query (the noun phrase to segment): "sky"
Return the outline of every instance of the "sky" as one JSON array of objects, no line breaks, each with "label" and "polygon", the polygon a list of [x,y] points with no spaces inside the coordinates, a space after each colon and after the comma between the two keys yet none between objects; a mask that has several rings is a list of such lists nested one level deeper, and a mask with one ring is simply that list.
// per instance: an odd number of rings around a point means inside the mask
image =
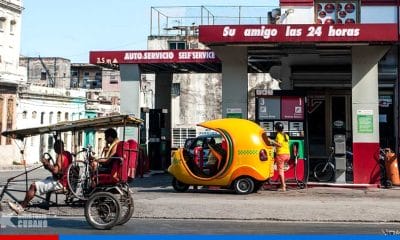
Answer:
[{"label": "sky", "polygon": [[279,6],[279,0],[207,0],[189,0],[185,1],[173,0],[56,0],[23,0],[21,39],[21,55],[29,57],[60,57],[69,59],[74,63],[88,63],[90,51],[102,50],[106,51],[131,50],[145,50],[147,46],[147,38],[150,34],[150,7],[172,6]]}]

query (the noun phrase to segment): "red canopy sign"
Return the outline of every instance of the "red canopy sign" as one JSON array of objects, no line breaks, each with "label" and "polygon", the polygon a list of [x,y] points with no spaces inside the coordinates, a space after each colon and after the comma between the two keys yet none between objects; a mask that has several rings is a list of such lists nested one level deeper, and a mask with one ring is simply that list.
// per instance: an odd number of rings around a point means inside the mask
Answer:
[{"label": "red canopy sign", "polygon": [[328,42],[332,43],[339,42],[393,42],[398,40],[398,35],[397,24],[343,24],[337,25],[317,24],[275,25],[225,25],[199,26],[199,40],[205,44],[222,43],[282,43],[305,42]]},{"label": "red canopy sign", "polygon": [[149,50],[145,51],[91,51],[89,55],[90,60],[89,60],[91,64],[106,64],[110,65],[117,64],[126,64],[167,63],[195,63],[216,62],[220,62],[213,51],[207,50]]}]

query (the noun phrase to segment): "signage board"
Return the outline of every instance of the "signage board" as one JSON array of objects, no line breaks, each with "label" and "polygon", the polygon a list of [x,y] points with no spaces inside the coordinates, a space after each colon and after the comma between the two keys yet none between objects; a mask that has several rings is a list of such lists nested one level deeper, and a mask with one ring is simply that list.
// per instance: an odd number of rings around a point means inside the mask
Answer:
[{"label": "signage board", "polygon": [[240,108],[227,108],[227,116],[225,117],[230,118],[243,118],[242,109]]},{"label": "signage board", "polygon": [[259,98],[258,101],[258,107],[259,119],[262,120],[276,120],[280,119],[281,113],[281,101],[280,97],[269,97],[267,98]]},{"label": "signage board", "polygon": [[89,60],[90,64],[105,64],[109,65],[118,64],[129,64],[162,63],[195,63],[216,62],[220,62],[215,53],[215,52],[208,50],[143,50],[139,51],[91,51],[89,55]]},{"label": "signage board", "polygon": [[357,110],[357,132],[360,133],[373,133],[373,111],[371,110]]},{"label": "signage board", "polygon": [[289,24],[279,25],[275,24],[261,25],[204,25],[199,27],[199,40],[205,44],[226,43],[288,43],[311,42],[319,43],[320,42],[328,42],[332,43],[343,42],[396,42],[398,39],[398,31],[396,22],[386,24]]},{"label": "signage board", "polygon": [[304,118],[304,101],[302,97],[290,96],[282,96],[281,111],[281,119],[288,120],[303,120]]}]

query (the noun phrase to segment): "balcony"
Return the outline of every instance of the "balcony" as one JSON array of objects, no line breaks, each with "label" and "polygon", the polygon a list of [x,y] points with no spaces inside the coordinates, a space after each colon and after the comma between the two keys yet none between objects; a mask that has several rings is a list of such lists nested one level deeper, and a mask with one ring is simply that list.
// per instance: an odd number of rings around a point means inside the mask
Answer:
[{"label": "balcony", "polygon": [[24,8],[20,5],[13,3],[9,0],[8,1],[6,0],[0,0],[0,7],[2,7],[9,10],[19,12],[17,13],[21,13]]}]

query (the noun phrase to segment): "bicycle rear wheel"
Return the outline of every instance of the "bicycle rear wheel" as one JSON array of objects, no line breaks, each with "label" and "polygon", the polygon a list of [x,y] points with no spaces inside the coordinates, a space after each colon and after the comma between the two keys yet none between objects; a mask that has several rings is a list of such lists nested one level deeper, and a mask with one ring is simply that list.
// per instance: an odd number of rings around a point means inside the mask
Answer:
[{"label": "bicycle rear wheel", "polygon": [[77,198],[83,200],[87,200],[88,198],[88,192],[89,192],[91,188],[90,167],[87,162],[79,160],[78,160],[71,163],[68,168],[67,173],[68,187],[72,194]]},{"label": "bicycle rear wheel", "polygon": [[[324,182],[328,182],[333,180],[334,174],[334,166],[333,168],[332,164],[326,163],[320,162],[322,163],[318,163],[314,168],[314,172],[313,170],[314,176],[314,177],[317,181]],[[326,168],[325,166],[326,164]]]}]

